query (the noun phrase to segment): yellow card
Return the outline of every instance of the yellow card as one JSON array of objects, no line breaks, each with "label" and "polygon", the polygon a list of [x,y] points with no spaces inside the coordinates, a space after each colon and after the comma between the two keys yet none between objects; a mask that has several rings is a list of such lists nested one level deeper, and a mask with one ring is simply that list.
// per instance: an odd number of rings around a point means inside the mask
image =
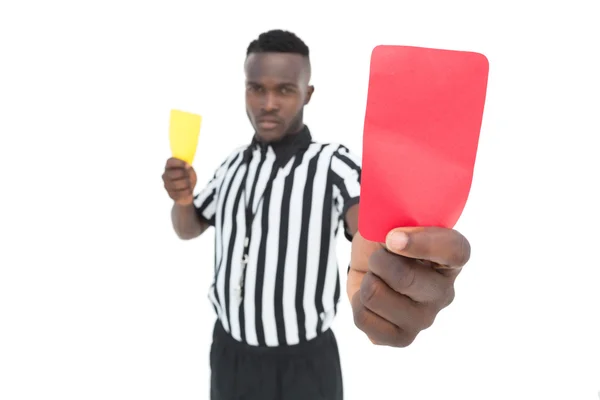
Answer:
[{"label": "yellow card", "polygon": [[201,124],[202,116],[178,110],[171,110],[170,118],[169,137],[172,157],[182,160],[191,165],[194,159],[197,147]]}]

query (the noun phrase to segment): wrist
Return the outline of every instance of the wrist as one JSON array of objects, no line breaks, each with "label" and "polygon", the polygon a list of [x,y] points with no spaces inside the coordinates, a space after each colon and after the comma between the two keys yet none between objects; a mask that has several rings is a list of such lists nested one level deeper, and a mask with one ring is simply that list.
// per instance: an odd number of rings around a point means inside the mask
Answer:
[{"label": "wrist", "polygon": [[174,200],[174,204],[176,207],[183,208],[188,208],[193,207],[193,197],[192,197],[188,199],[183,199],[175,201]]}]

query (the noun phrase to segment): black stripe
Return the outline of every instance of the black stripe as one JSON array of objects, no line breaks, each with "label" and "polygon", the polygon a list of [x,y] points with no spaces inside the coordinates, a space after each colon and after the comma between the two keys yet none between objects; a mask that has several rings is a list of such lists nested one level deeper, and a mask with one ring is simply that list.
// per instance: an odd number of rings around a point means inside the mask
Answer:
[{"label": "black stripe", "polygon": [[[234,199],[233,215],[225,216],[224,214],[221,221],[221,232],[223,232],[223,227],[226,216],[232,218],[232,229],[230,237],[228,239],[229,245],[227,251],[227,262],[225,266],[224,289],[224,306],[225,308],[227,321],[230,328],[230,284],[231,268],[233,249],[235,243],[236,231],[236,214],[242,192],[241,190],[238,190]],[[225,210],[229,195],[236,177],[243,163],[240,163],[232,176],[226,191],[223,204]],[[219,274],[220,270],[216,272]]]},{"label": "black stripe", "polygon": [[[355,184],[347,181],[346,172],[355,171],[360,185],[361,168],[358,161],[354,162],[349,154],[345,156],[345,146],[311,143],[316,154],[310,157],[299,149],[293,151],[294,160],[288,160],[290,171],[277,185],[282,192],[281,200],[272,198],[274,180],[281,166],[281,159],[277,154],[272,168],[267,156],[268,146],[262,146],[260,160],[252,159],[249,148],[232,155],[215,175],[219,174],[219,181],[213,182],[209,193],[203,192],[206,197],[197,208],[199,215],[217,204],[215,213],[211,213],[211,224],[216,225],[220,234],[215,241],[215,278],[223,271],[224,289],[220,300],[216,278],[211,287],[211,297],[214,301],[215,312],[221,311],[223,323],[236,324],[229,310],[237,304],[230,304],[235,298],[232,291],[239,283],[233,273],[240,260],[233,259],[234,251],[244,244],[239,241],[248,238],[253,251],[250,256],[256,265],[256,277],[254,282],[243,282],[244,286],[255,285],[255,294],[251,297],[242,299],[239,310],[239,323],[242,342],[246,342],[250,332],[245,329],[248,318],[244,309],[251,305],[255,308],[254,322],[259,346],[266,346],[265,337],[277,337],[279,346],[288,346],[286,333],[296,327],[286,324],[284,317],[284,293],[288,255],[298,249],[296,280],[292,295],[295,303],[297,329],[300,342],[307,342],[306,312],[317,313],[316,326],[309,326],[309,331],[315,329],[318,336],[324,328],[324,311],[337,315],[342,289],[337,263],[330,259],[334,237],[346,226],[331,218],[337,215],[336,209],[341,211],[340,221],[349,206],[358,203],[358,196],[350,196]],[[275,279],[274,298],[266,299],[275,303],[264,304],[263,298],[267,260],[272,258],[276,264],[271,279]],[[317,269],[315,279],[306,283],[309,252],[314,255]],[[275,325],[263,326],[263,310],[267,304],[274,312]],[[250,168],[251,163],[257,167],[254,177],[248,176],[240,182],[240,190],[235,187],[244,168]],[[238,225],[237,215],[249,203],[252,210],[246,210],[247,223]],[[330,164],[325,176],[316,177],[318,165],[322,161]],[[295,175],[299,167],[307,170],[306,182],[298,182]],[[290,228],[299,230],[299,242],[292,243],[288,235]],[[296,212],[302,215],[298,222],[302,226],[291,226],[290,214]],[[275,227],[269,219],[270,209],[280,215],[280,220]],[[336,272],[334,287],[326,287],[328,274]],[[263,191],[258,185],[261,180],[261,173],[270,175]],[[323,203],[323,209],[317,216],[312,206],[313,202]],[[321,232],[321,240],[309,248],[312,236]],[[231,199],[234,211],[226,214],[224,206]],[[342,169],[339,176],[333,169],[331,162],[337,163]],[[333,289],[332,298],[323,298],[325,289]],[[307,283],[315,293],[305,299]],[[263,213],[252,226],[252,218],[259,210]],[[269,232],[278,243],[269,247]],[[291,209],[291,204],[297,200],[302,209]],[[231,222],[230,235],[225,235],[224,229]],[[333,301],[333,309],[325,309],[325,305]],[[301,198],[292,198],[296,190]],[[237,166],[241,156],[244,162]],[[225,180],[232,173],[230,182]],[[241,279],[246,280],[245,270]]]},{"label": "black stripe", "polygon": [[[359,197],[351,197],[347,189],[344,179],[336,173],[331,169],[329,175],[332,180],[333,185],[335,185],[340,191],[340,195],[343,200],[343,205],[342,210],[340,214],[340,220],[342,220],[344,224],[344,235],[347,240],[352,241],[352,236],[349,231],[347,222],[345,219],[346,214],[349,208],[354,205],[359,203]],[[349,164],[356,165],[350,160],[343,156],[340,156],[347,159]],[[358,178],[360,184],[360,172]],[[337,228],[336,233],[337,235]]]},{"label": "black stripe", "polygon": [[[223,179],[222,179],[217,193],[221,193],[224,184],[227,173],[237,160],[241,157],[243,153],[238,153],[230,162],[224,174]],[[241,164],[239,164],[231,180],[232,182],[235,175]]]},{"label": "black stripe", "polygon": [[[234,200],[233,211],[231,216],[232,220],[232,227],[228,250],[228,257],[225,272],[225,299],[227,320],[230,327],[231,326],[230,311],[230,288],[232,284],[231,279],[232,262],[234,250],[234,246],[236,242],[237,230],[237,223],[235,222],[237,215],[239,211],[239,207],[241,198],[243,192],[239,189]],[[238,282],[233,283],[234,287],[238,285]]]},{"label": "black stripe", "polygon": [[212,226],[216,225],[215,224],[215,218],[216,212],[209,218],[207,219],[203,214],[203,213],[210,205],[214,200],[215,202],[216,194],[216,188],[212,190],[210,194],[199,207],[196,208],[197,214],[200,219],[205,221],[211,225]]},{"label": "black stripe", "polygon": [[[262,154],[258,165],[255,174],[251,189],[251,193],[249,197],[247,206],[253,208],[254,199],[257,185],[262,167],[266,159],[265,155],[261,153]],[[239,317],[240,327],[240,331],[241,339],[244,343],[246,340],[245,321],[244,304],[245,300],[245,296],[244,296],[240,305]],[[244,286],[246,288],[246,281],[247,264],[243,274]],[[246,232],[246,236],[250,238],[252,232]],[[246,188],[246,183],[244,182],[244,191]],[[247,245],[250,246],[250,243]],[[249,228],[252,229],[252,227]]]},{"label": "black stripe", "polygon": [[[215,212],[212,217],[207,219],[203,214],[203,213],[210,205],[213,201],[217,201],[216,200],[217,187],[213,187],[210,194],[199,207],[195,207],[197,214],[200,218],[208,223],[212,226],[215,226],[215,219],[217,210],[215,206]],[[210,185],[216,179],[227,162],[226,160],[220,164],[215,173],[210,181]],[[222,174],[225,175],[230,166],[231,166],[237,157],[230,162],[230,163]],[[199,198],[200,194],[198,194],[194,198],[194,202]],[[223,179],[219,188],[219,191],[223,183],[224,179]]]},{"label": "black stripe", "polygon": [[306,329],[305,322],[306,318],[304,310],[303,302],[305,281],[307,265],[308,241],[308,233],[313,197],[313,186],[319,157],[325,146],[321,146],[321,148],[314,158],[310,160],[308,167],[306,184],[303,196],[301,232],[299,242],[298,266],[297,273],[296,307],[299,339],[301,343],[306,341]]},{"label": "black stripe", "polygon": [[344,201],[344,208],[346,208],[345,206],[345,202],[350,199],[350,195],[345,184],[344,180],[338,175],[334,172],[332,171],[329,175],[329,180],[328,191],[331,187],[331,183],[336,186],[337,186],[340,191],[341,196]]},{"label": "black stripe", "polygon": [[[223,258],[223,248],[224,244],[222,240],[220,242],[217,237],[215,241],[215,268],[214,287],[214,291],[215,299],[221,308],[223,307],[221,300],[218,293],[218,287],[217,282]],[[228,165],[218,189],[217,193],[221,193],[225,180],[227,173],[232,166],[238,159],[242,153],[238,153],[236,157],[234,157]],[[220,211],[217,207],[215,214],[215,222],[218,211],[222,212],[221,213],[221,232],[222,234],[223,221],[225,216],[223,215],[224,207]],[[217,244],[221,245],[220,246],[221,252],[221,259],[219,260],[217,266]],[[232,183],[239,168],[239,164],[230,181]],[[225,204],[227,199],[227,193],[226,195],[223,204]]]},{"label": "black stripe", "polygon": [[248,206],[252,208],[252,209],[254,213],[254,209],[253,206],[256,190],[257,184],[260,174],[261,171],[265,161],[266,161],[266,155],[262,154],[260,159],[259,164],[257,167],[257,170],[255,174],[255,178],[253,183],[253,187],[252,187],[250,196],[248,200]]},{"label": "black stripe", "polygon": [[321,241],[317,283],[315,293],[315,306],[318,314],[317,325],[317,334],[321,333],[323,321],[321,317],[324,311],[323,298],[325,279],[328,266],[331,228],[332,210],[332,195],[331,174],[328,174],[327,184],[323,204],[321,232]]},{"label": "black stripe", "polygon": [[[358,165],[352,160],[348,157],[342,154],[338,151],[336,152],[336,156],[347,165],[358,173],[358,178],[359,184],[361,178],[362,168]],[[340,148],[342,148],[348,151],[348,149],[344,146],[340,146]]]},{"label": "black stripe", "polygon": [[278,261],[275,282],[274,302],[275,318],[277,329],[278,342],[280,346],[287,345],[285,323],[283,311],[283,300],[284,274],[288,243],[288,233],[291,195],[294,181],[295,170],[302,161],[304,153],[300,153],[296,158],[292,167],[284,183],[279,232]]},{"label": "black stripe", "polygon": [[[271,196],[271,190],[272,186],[268,184],[265,190],[263,198],[261,229],[261,240],[257,260],[256,284],[255,289],[255,323],[258,343],[261,347],[266,345],[263,325],[262,320],[262,299],[266,257],[266,247],[269,228],[269,211]],[[274,164],[269,179],[269,183],[273,181],[278,170],[277,164]]]},{"label": "black stripe", "polygon": [[[227,170],[221,182],[217,193],[221,193],[225,182],[227,173],[237,160],[241,157],[243,153],[239,153],[236,157],[233,158],[227,167]],[[215,212],[215,222],[216,218],[218,212],[220,211],[221,221],[221,231],[222,233],[223,223],[225,217],[224,213],[225,207],[223,207]],[[219,265],[217,268],[217,273],[220,269],[220,265],[223,259],[223,253],[224,255],[223,248],[224,244],[222,240],[220,241],[221,255],[221,260],[219,260]],[[241,162],[237,167],[230,181],[232,183],[241,164]],[[224,205],[226,204],[227,196],[228,196],[226,193],[225,200],[221,203]],[[217,207],[218,205],[218,199],[217,200]]]},{"label": "black stripe", "polygon": [[353,206],[359,204],[359,197],[355,197],[355,198],[348,199],[345,203],[340,218],[342,219],[344,227],[344,235],[347,240],[351,242],[353,241],[353,234],[350,230],[350,228],[346,219],[346,215],[349,209]]},{"label": "black stripe", "polygon": [[337,314],[337,309],[341,294],[341,286],[339,272],[336,275],[336,286],[334,294],[334,313]]}]

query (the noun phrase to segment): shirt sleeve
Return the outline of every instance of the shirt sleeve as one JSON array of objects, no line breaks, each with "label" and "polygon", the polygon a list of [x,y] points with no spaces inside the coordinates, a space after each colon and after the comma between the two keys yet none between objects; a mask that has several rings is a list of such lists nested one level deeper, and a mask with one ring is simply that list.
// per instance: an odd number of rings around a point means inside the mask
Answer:
[{"label": "shirt sleeve", "polygon": [[350,233],[345,219],[346,213],[351,206],[359,203],[361,183],[361,175],[362,171],[360,158],[351,152],[344,146],[340,146],[333,155],[331,163],[331,177],[333,185],[333,196],[334,202],[344,226],[344,233],[346,238],[351,241],[353,236]]},{"label": "shirt sleeve", "polygon": [[194,197],[194,205],[197,213],[200,218],[213,226],[215,225],[215,218],[216,214],[219,189],[224,178],[227,168],[226,162],[223,162],[216,171],[206,186],[197,192]]}]

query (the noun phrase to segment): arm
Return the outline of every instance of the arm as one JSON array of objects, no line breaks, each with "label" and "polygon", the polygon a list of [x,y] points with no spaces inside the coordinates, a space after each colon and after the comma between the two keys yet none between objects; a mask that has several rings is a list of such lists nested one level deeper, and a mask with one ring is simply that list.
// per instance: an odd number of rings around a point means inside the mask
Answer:
[{"label": "arm", "polygon": [[352,206],[346,211],[345,222],[347,229],[348,233],[353,237],[358,231],[358,223],[359,207],[358,203]]},{"label": "arm", "polygon": [[210,225],[208,221],[201,219],[194,204],[184,205],[179,205],[175,203],[172,208],[171,217],[174,230],[180,239],[185,240],[193,239],[199,236],[208,229]]},{"label": "arm", "polygon": [[[210,226],[214,226],[217,208],[218,194],[218,190],[224,177],[226,170],[226,163],[222,163],[211,179],[205,187],[194,195],[193,200],[190,204],[182,204],[175,202],[172,208],[171,213],[172,224],[175,231],[179,238],[183,240],[190,240],[198,237],[207,230]],[[194,185],[195,187],[195,172],[190,168],[191,173],[193,174]]]},{"label": "arm", "polygon": [[344,224],[344,234],[347,240],[352,241],[354,236],[358,231],[358,219],[361,177],[362,170],[360,164],[360,159],[349,151],[346,147],[341,146],[333,155],[331,166],[331,170],[334,194],[334,198],[341,218]]}]

